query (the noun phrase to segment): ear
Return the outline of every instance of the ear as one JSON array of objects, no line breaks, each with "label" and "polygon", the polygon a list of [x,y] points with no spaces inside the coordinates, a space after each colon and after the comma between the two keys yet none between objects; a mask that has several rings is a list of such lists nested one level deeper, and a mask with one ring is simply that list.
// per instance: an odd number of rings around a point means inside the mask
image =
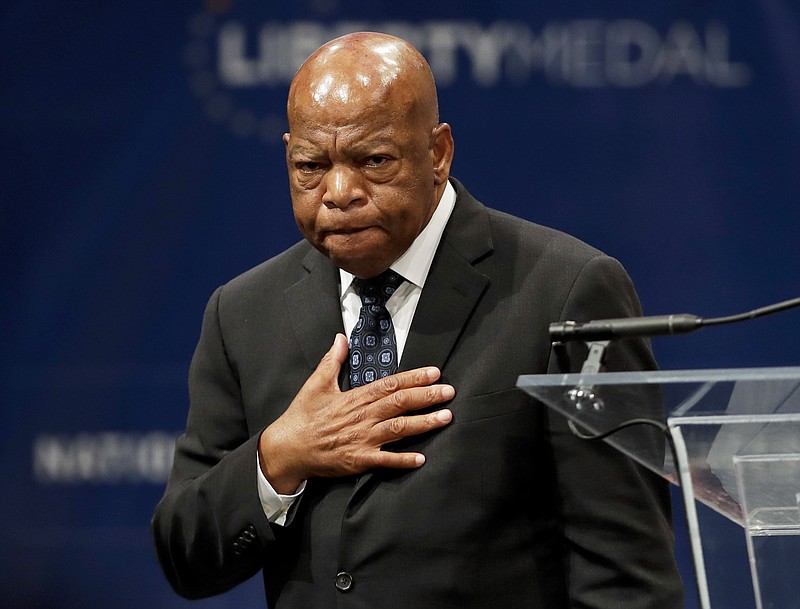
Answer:
[{"label": "ear", "polygon": [[283,134],[282,139],[286,147],[288,145],[290,138],[290,132],[289,134],[288,132]]},{"label": "ear", "polygon": [[438,186],[443,184],[448,180],[454,153],[454,142],[450,125],[446,123],[439,123],[433,130],[431,134],[431,155],[433,163],[434,175],[434,183]]}]

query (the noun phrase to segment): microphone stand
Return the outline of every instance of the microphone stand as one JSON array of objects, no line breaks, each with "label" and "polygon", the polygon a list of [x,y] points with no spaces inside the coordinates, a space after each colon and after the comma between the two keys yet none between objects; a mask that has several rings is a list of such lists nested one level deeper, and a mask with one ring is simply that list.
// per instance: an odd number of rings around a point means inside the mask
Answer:
[{"label": "microphone stand", "polygon": [[[571,389],[566,393],[567,397],[575,406],[576,410],[582,410],[589,408],[599,411],[604,408],[604,402],[595,394],[593,385],[582,384]],[[588,354],[581,368],[581,375],[596,374],[601,372],[607,347],[611,340],[598,340],[596,341],[585,341],[588,348]],[[554,343],[554,348],[559,350],[564,349],[563,343]],[[571,420],[569,424],[573,433],[578,434]]]}]

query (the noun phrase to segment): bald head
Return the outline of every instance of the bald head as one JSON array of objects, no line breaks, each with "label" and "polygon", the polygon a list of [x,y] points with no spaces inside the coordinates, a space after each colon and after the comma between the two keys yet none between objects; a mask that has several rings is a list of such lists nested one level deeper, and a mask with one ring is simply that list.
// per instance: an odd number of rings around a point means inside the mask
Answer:
[{"label": "bald head", "polygon": [[290,87],[287,110],[290,127],[300,110],[335,107],[341,111],[379,106],[392,113],[401,112],[411,115],[425,129],[433,128],[438,122],[438,101],[433,75],[427,61],[414,47],[404,40],[385,34],[369,32],[359,32],[346,35],[328,42],[313,53],[299,69]]}]

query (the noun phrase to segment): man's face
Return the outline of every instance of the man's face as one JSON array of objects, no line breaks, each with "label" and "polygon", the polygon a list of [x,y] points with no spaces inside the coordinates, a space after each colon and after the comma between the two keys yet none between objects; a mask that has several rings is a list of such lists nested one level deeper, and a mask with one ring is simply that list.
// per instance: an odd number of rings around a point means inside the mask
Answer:
[{"label": "man's face", "polygon": [[309,95],[307,105],[296,104],[290,115],[290,132],[284,136],[293,209],[296,221],[304,237],[338,266],[360,277],[369,278],[388,268],[411,244],[427,223],[435,209],[443,179],[435,169],[439,148],[434,143],[448,127],[441,125],[433,129],[414,117],[408,106],[390,95],[380,102],[347,98],[317,105]]}]

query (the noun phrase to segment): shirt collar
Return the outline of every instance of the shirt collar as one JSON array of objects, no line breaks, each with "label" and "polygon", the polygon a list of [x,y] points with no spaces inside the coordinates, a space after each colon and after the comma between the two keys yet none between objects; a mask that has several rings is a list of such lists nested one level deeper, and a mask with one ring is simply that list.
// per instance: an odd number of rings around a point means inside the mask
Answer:
[{"label": "shirt collar", "polygon": [[[456,200],[456,194],[452,184],[448,181],[444,191],[430,220],[408,249],[389,267],[401,275],[408,281],[420,288],[424,287],[434,256],[437,250],[445,227],[453,211]],[[343,295],[352,283],[353,274],[339,268],[340,276],[341,294]]]}]

